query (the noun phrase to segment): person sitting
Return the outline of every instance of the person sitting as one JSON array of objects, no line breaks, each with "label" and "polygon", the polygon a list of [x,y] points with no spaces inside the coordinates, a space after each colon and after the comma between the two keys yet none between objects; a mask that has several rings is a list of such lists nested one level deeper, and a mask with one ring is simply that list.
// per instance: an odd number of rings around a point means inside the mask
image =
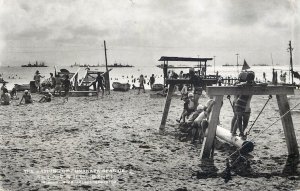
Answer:
[{"label": "person sitting", "polygon": [[51,99],[52,95],[48,89],[45,90],[45,95],[39,100],[40,104],[42,102],[51,102]]},{"label": "person sitting", "polygon": [[208,121],[210,113],[215,102],[211,99],[207,101],[205,106],[203,106],[199,104],[196,111],[195,111],[193,115],[190,116],[187,123],[190,123],[192,127],[192,143],[194,143],[195,142],[197,138],[199,138],[199,142],[202,143],[205,135],[205,132],[208,126]]},{"label": "person sitting", "polygon": [[16,100],[18,99],[17,94],[16,83],[15,86],[13,88],[10,93],[11,99]]},{"label": "person sitting", "polygon": [[33,103],[32,97],[28,90],[25,90],[23,95],[21,99],[19,104],[21,104],[24,98],[25,101],[25,104],[28,104]]},{"label": "person sitting", "polygon": [[1,101],[1,105],[10,105],[11,101],[11,97],[9,93],[4,93],[2,96]]},{"label": "person sitting", "polygon": [[182,119],[185,124],[185,118],[187,117],[195,111],[196,107],[196,105],[194,103],[194,95],[193,93],[189,93],[188,96],[188,98],[184,100],[184,107],[183,111],[179,120],[176,121],[180,123],[181,119]]},{"label": "person sitting", "polygon": [[3,85],[1,87],[1,99],[3,97],[5,93],[8,93],[8,90],[6,86],[6,82],[3,82]]}]

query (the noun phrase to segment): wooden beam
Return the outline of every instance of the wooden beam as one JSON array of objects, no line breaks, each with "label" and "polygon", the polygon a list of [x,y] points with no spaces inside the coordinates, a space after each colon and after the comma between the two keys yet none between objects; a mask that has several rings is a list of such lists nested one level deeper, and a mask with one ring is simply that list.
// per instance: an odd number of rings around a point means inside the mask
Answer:
[{"label": "wooden beam", "polygon": [[299,156],[299,153],[298,146],[294,129],[292,118],[288,101],[286,95],[276,95],[278,105],[280,114],[280,116],[284,116],[282,115],[287,114],[280,120],[282,120],[283,130],[284,128],[285,139],[287,144],[288,152],[289,155]]},{"label": "wooden beam", "polygon": [[164,110],[159,131],[160,134],[163,134],[165,130],[166,121],[167,119],[170,106],[173,92],[174,90],[175,85],[174,84],[170,84],[169,86],[168,93],[166,99]]},{"label": "wooden beam", "polygon": [[254,147],[254,143],[250,141],[243,140],[241,137],[237,136],[232,136],[231,132],[228,130],[220,126],[218,126],[216,130],[216,136],[224,141],[233,145],[240,149],[240,152],[245,154],[253,151]]},{"label": "wooden beam", "polygon": [[201,156],[200,154],[201,159],[207,159],[212,158],[211,154],[212,148],[213,150],[213,145],[216,133],[217,126],[219,121],[219,117],[221,106],[222,106],[223,96],[219,95],[220,96],[215,96],[214,100],[215,102],[213,106],[212,110],[209,117],[209,124],[208,126],[207,135],[204,139],[201,151]]},{"label": "wooden beam", "polygon": [[220,95],[282,95],[284,94],[289,95],[293,95],[294,93],[294,88],[290,86],[243,86],[208,86],[206,90],[207,91],[207,95],[213,96]]}]

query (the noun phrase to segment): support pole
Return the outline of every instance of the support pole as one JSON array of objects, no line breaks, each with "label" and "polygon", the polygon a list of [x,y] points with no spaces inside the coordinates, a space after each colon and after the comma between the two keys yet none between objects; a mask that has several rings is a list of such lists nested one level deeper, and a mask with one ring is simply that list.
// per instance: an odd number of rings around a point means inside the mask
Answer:
[{"label": "support pole", "polygon": [[299,153],[298,146],[295,133],[292,119],[291,112],[288,112],[290,109],[287,97],[286,95],[276,95],[278,105],[280,114],[281,116],[287,113],[281,120],[282,120],[282,123],[284,131],[286,143],[287,143],[288,153],[291,156],[299,156]]},{"label": "support pole", "polygon": [[221,109],[223,99],[223,95],[217,95],[219,96],[215,96],[214,99],[215,103],[213,107],[209,117],[209,121],[207,137],[205,138],[204,139],[201,151],[201,156],[200,154],[201,159],[207,159],[212,158],[213,154],[211,152],[213,148],[214,138],[215,140],[216,131],[219,120],[220,109]]},{"label": "support pole", "polygon": [[104,44],[105,58],[106,69],[107,75],[106,73],[105,78],[106,76],[105,81],[106,88],[108,91],[110,95],[110,80],[108,68],[107,59],[107,52],[105,51],[107,51],[106,47],[106,43],[104,39]]},{"label": "support pole", "polygon": [[174,84],[170,84],[169,86],[168,93],[166,99],[166,101],[163,114],[160,127],[159,129],[159,133],[162,134],[164,133],[165,129],[166,122],[168,115],[169,110],[171,102],[172,96],[174,89],[175,85]]}]

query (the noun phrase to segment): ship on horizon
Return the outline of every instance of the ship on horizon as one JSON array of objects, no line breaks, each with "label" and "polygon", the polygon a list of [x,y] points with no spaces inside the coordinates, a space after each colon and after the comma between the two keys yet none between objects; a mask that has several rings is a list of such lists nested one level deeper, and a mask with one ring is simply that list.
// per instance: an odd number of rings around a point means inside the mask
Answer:
[{"label": "ship on horizon", "polygon": [[[106,67],[106,65],[102,64],[103,65],[97,64],[99,65],[93,65],[85,64],[83,65],[74,63],[76,64],[70,66],[72,67],[76,66],[77,67],[87,67],[85,68],[94,67]],[[107,65],[107,67],[135,67],[132,65],[127,65],[129,64],[124,65],[120,63],[115,63],[112,65]]]},{"label": "ship on horizon", "polygon": [[37,63],[39,62],[37,60],[35,64],[31,64],[30,62],[26,65],[21,65],[21,67],[48,67],[47,64],[46,66],[44,62]]}]

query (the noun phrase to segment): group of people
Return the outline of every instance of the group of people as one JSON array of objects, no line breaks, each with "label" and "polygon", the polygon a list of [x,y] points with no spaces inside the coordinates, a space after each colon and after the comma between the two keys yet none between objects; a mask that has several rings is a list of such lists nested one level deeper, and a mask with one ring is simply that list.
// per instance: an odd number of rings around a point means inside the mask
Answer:
[{"label": "group of people", "polygon": [[[54,77],[52,72],[51,74],[50,72],[50,83],[43,92],[41,85],[41,78],[44,78],[44,76],[41,76],[38,70],[37,70],[34,76],[34,80],[36,88],[39,93],[44,93],[38,102],[42,103],[43,102],[51,102],[53,96],[50,92],[50,89],[53,89],[54,95],[57,91],[61,97],[61,93],[62,89],[65,93],[64,100],[64,102],[68,102],[69,92],[71,88],[71,83],[69,79],[69,75],[65,75],[62,80],[62,78],[58,76]],[[6,86],[6,82],[3,82],[3,84],[1,87],[1,105],[10,105],[11,101],[14,100],[18,99],[16,86],[9,92]],[[27,90],[25,90],[23,94],[19,103],[20,105],[21,103],[22,105],[23,99],[25,104],[29,104],[34,102],[33,101],[31,93]]]},{"label": "group of people", "polygon": [[[135,88],[133,89],[138,89],[138,94],[140,94],[140,92],[141,88],[145,94],[145,86],[144,86],[146,82],[145,78],[143,74],[142,73],[138,79],[139,83],[139,87],[132,86]],[[153,86],[155,82],[155,78],[154,74],[152,74],[149,80],[148,84],[149,84],[151,89],[153,89]]]},{"label": "group of people", "polygon": [[[192,85],[193,93],[188,91],[188,84],[185,84],[181,90],[182,97],[181,98],[184,102],[183,106],[183,110],[179,119],[176,120],[185,131],[188,129],[192,131],[192,142],[196,142],[195,141],[198,136],[200,143],[203,140],[206,128],[208,127],[208,122],[209,114],[211,110],[214,103],[213,99],[209,99],[205,105],[197,103],[202,92],[201,84],[202,85],[201,77],[197,75],[191,70],[189,73],[191,77],[190,76],[190,81]],[[232,119],[231,126],[231,132],[232,136],[237,136],[237,130],[239,130],[239,136],[243,139],[245,139],[247,135],[246,135],[245,131],[248,125],[249,120],[251,112],[250,104],[252,96],[250,95],[235,95],[235,97],[232,106],[234,115]],[[251,86],[255,85],[254,80],[255,76],[254,72],[248,71],[242,71],[239,76],[239,80],[233,85],[238,86]],[[218,118],[214,120],[219,120]]]}]

